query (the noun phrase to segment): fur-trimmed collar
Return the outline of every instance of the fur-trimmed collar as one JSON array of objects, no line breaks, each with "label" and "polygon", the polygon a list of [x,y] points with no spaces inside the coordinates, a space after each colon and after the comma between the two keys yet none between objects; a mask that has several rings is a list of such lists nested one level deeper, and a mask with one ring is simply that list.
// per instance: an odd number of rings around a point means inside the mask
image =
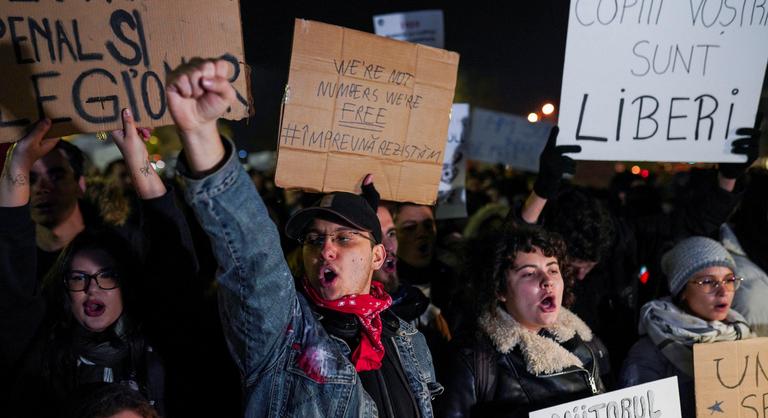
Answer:
[{"label": "fur-trimmed collar", "polygon": [[559,344],[571,339],[577,334],[583,341],[591,341],[593,336],[591,330],[583,321],[570,311],[561,307],[556,323],[545,329],[553,336],[555,340],[537,334],[530,331],[521,325],[502,308],[498,307],[494,314],[487,313],[480,318],[479,323],[480,327],[490,338],[496,349],[503,354],[507,354],[519,345],[525,361],[528,372],[535,375],[556,373],[573,366],[584,367],[580,359]]}]

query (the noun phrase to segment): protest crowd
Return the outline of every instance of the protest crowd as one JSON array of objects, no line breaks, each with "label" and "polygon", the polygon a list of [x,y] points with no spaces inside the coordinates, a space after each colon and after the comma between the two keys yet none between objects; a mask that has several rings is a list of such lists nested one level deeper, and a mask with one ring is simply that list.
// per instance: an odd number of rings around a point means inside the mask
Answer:
[{"label": "protest crowd", "polygon": [[[730,151],[745,160],[646,176],[617,171],[606,190],[572,183],[581,146],[558,144],[559,127],[551,127],[535,174],[509,169],[501,164],[469,164],[466,181],[466,218],[438,219],[435,206],[382,198],[380,177],[371,173],[355,180],[359,192],[315,193],[276,187],[274,173],[244,166],[233,140],[220,132],[220,119],[238,100],[228,60],[203,58],[191,60],[166,74],[164,98],[183,147],[172,176],[159,175],[145,146],[151,134],[128,108],[120,109],[121,128],[108,133],[122,157],[101,172],[77,146],[49,133],[53,120],[42,117],[8,148],[0,178],[0,411],[2,417],[456,417],[526,417],[534,411],[675,376],[682,417],[696,417],[693,345],[745,340],[768,335],[768,170],[756,164],[764,119],[738,129]],[[630,416],[608,405],[573,417],[653,416],[651,399]]]}]

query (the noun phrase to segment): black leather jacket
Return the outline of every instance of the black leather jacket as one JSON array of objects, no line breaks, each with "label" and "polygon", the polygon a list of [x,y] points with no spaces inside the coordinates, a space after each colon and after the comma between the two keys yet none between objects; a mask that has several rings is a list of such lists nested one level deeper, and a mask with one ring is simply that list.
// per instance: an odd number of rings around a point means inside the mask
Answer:
[{"label": "black leather jacket", "polygon": [[[581,360],[582,366],[568,366],[556,371],[531,373],[520,344],[515,345],[508,353],[502,355],[487,334],[479,335],[475,341],[456,346],[442,379],[446,392],[437,400],[436,417],[528,417],[528,412],[603,393],[605,389],[600,377],[600,360],[607,354],[598,339],[584,341],[578,333],[566,341],[559,342],[544,329],[538,335],[551,340]],[[542,358],[548,354],[529,347],[528,354],[531,359]]]}]

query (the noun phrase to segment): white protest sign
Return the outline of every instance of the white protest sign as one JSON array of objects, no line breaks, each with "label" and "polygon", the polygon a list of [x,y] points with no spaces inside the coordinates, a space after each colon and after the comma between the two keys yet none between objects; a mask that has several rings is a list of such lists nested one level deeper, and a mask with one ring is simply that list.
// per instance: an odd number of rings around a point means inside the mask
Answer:
[{"label": "white protest sign", "polygon": [[447,143],[445,148],[442,175],[438,190],[438,196],[435,217],[439,219],[445,219],[462,218],[467,216],[465,178],[466,180],[466,128],[469,123],[469,103],[457,103],[452,106],[450,125],[449,125]]},{"label": "white protest sign", "polygon": [[469,159],[506,164],[514,168],[534,172],[538,172],[538,162],[539,156],[545,145],[552,125],[546,122],[540,122],[532,123],[520,116],[478,108],[474,108],[472,113],[470,133],[468,143],[468,155]]},{"label": "white protest sign", "polygon": [[403,41],[422,44],[438,48],[444,48],[444,27],[443,14],[442,10],[427,10],[419,11],[387,14],[385,15],[377,15],[373,17],[374,28],[376,35],[383,36]]},{"label": "white protest sign", "polygon": [[573,158],[600,160],[731,162],[746,161],[744,156],[730,154],[730,144],[738,127],[753,127],[768,55],[768,8],[755,2],[694,0],[682,1],[638,1],[608,2],[596,0],[576,0],[571,2],[560,107],[558,144],[579,144],[583,150]]},{"label": "white protest sign", "polygon": [[531,412],[528,418],[574,418],[578,417],[637,418],[680,418],[681,416],[677,376],[667,378],[570,402],[556,406]]}]

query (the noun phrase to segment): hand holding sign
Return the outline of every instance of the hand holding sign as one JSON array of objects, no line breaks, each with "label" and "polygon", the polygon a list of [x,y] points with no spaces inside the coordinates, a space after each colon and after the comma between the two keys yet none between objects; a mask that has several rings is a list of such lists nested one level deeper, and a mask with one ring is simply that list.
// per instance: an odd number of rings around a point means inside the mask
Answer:
[{"label": "hand holding sign", "polygon": [[18,141],[9,149],[3,170],[0,174],[0,207],[17,207],[29,203],[30,187],[30,171],[34,163],[52,150],[60,138],[43,139],[51,125],[51,121],[46,118],[38,121],[27,135]]},{"label": "hand holding sign", "polygon": [[150,138],[150,131],[146,128],[137,128],[132,114],[128,108],[122,110],[123,129],[111,131],[111,136],[119,149],[126,163],[136,191],[141,199],[157,198],[165,194],[167,190],[149,161],[149,157],[145,142]]},{"label": "hand holding sign", "polygon": [[28,173],[35,162],[46,154],[51,151],[60,138],[44,138],[51,125],[50,119],[45,118],[37,121],[28,134],[12,145],[8,153],[8,158],[6,165],[24,171]]},{"label": "hand holding sign", "polygon": [[123,129],[110,131],[110,134],[114,142],[120,151],[127,163],[147,160],[148,156],[148,152],[144,143],[149,138],[150,134],[148,128],[137,128],[130,110],[126,108],[122,112],[122,117]]},{"label": "hand holding sign", "polygon": [[540,156],[539,161],[539,171],[533,188],[535,193],[539,196],[545,199],[549,199],[557,193],[563,173],[568,173],[573,174],[575,170],[575,163],[573,159],[565,155],[567,153],[577,153],[581,152],[581,146],[577,145],[564,145],[556,146],[557,136],[560,129],[556,126],[551,129],[547,143]]},{"label": "hand holding sign", "polygon": [[373,183],[373,174],[369,173],[365,177],[361,185],[362,195],[372,208],[373,208],[375,212],[378,208],[380,200],[380,194],[376,189]]},{"label": "hand holding sign", "polygon": [[736,132],[737,135],[746,135],[746,137],[735,139],[732,143],[731,153],[736,154],[747,155],[747,160],[742,163],[723,163],[719,164],[719,170],[723,177],[730,179],[735,179],[741,176],[754,162],[757,159],[759,151],[759,139],[761,135],[760,126],[762,119],[762,113],[758,112],[756,119],[754,128],[739,128]]},{"label": "hand holding sign", "polygon": [[195,173],[203,173],[215,167],[224,157],[224,148],[219,139],[216,123],[218,118],[222,116],[235,100],[235,92],[227,78],[227,61],[219,60],[215,61],[211,60],[193,59],[187,64],[181,66],[168,75],[167,84],[167,95],[170,113],[180,132],[190,167]]}]

